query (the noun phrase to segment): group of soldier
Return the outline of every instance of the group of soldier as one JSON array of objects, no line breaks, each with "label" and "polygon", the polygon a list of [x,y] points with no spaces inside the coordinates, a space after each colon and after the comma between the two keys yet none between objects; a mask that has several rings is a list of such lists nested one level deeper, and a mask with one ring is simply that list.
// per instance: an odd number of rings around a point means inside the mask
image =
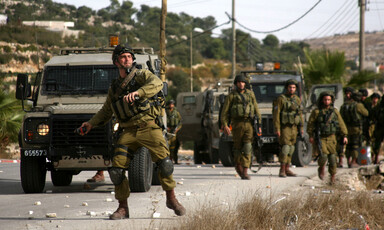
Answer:
[{"label": "group of soldier", "polygon": [[[328,161],[328,169],[331,185],[335,182],[336,169],[343,166],[344,153],[349,167],[357,167],[358,154],[363,142],[367,145],[372,144],[373,153],[372,162],[378,164],[380,148],[383,139],[384,131],[374,127],[382,127],[384,120],[384,100],[380,101],[380,95],[374,92],[367,100],[368,92],[365,88],[356,92],[353,88],[348,87],[344,89],[345,101],[339,110],[334,107],[335,97],[333,92],[322,92],[317,101],[317,107],[311,112],[308,122],[306,131],[313,146],[313,154],[318,161],[318,176],[322,181],[325,176],[325,167]],[[253,131],[253,121],[255,114],[260,125],[260,114],[255,96],[251,90],[246,88],[247,80],[245,76],[239,75],[234,80],[235,87],[226,98],[222,110],[221,122],[223,130],[226,135],[233,134],[233,151],[236,171],[242,179],[250,179],[248,172],[251,162]],[[280,145],[279,160],[280,164],[279,177],[296,176],[290,169],[291,161],[295,148],[296,140],[304,137],[302,106],[301,99],[296,95],[296,91],[299,86],[297,81],[290,79],[285,82],[285,91],[273,103],[273,125]]]},{"label": "group of soldier", "polygon": [[[149,150],[152,160],[158,165],[158,176],[162,187],[166,194],[166,206],[171,209],[179,216],[185,215],[186,210],[176,199],[174,189],[176,185],[173,175],[173,161],[178,164],[177,150],[179,145],[176,135],[181,127],[181,118],[175,107],[175,101],[169,101],[166,112],[167,116],[167,131],[170,136],[168,145],[164,137],[160,116],[164,100],[161,90],[163,86],[162,81],[149,70],[143,69],[135,63],[135,56],[131,49],[118,44],[112,55],[112,61],[119,71],[119,76],[110,86],[106,100],[102,107],[90,120],[83,123],[80,128],[85,131],[80,134],[85,136],[93,128],[104,125],[114,116],[120,125],[121,134],[115,144],[112,166],[108,171],[112,182],[115,186],[115,197],[119,203],[117,210],[109,217],[113,220],[129,218],[128,199],[130,195],[129,184],[125,172],[136,150],[141,147],[145,147]],[[384,120],[384,99],[379,103],[380,96],[372,93],[370,103],[362,98],[367,96],[367,92],[356,92],[352,89],[346,88],[345,92],[346,96],[344,104],[341,109],[341,114],[333,107],[334,95],[328,92],[321,93],[318,100],[317,107],[310,115],[307,130],[310,142],[314,144],[315,150],[318,154],[319,176],[322,180],[327,160],[332,183],[335,179],[337,161],[336,157],[339,152],[339,163],[342,163],[343,151],[338,151],[338,143],[342,146],[346,145],[345,153],[350,167],[355,167],[358,151],[362,138],[364,124],[368,124],[364,141],[373,143],[374,162],[377,163],[380,145],[383,140],[384,131],[374,127],[382,127]],[[235,87],[226,98],[222,110],[221,122],[223,130],[226,135],[233,134],[233,147],[235,166],[236,171],[243,180],[250,180],[248,170],[251,164],[252,144],[254,133],[253,123],[255,119],[261,125],[261,117],[254,93],[246,87],[247,79],[239,74],[234,81]],[[276,99],[273,104],[273,118],[275,130],[281,149],[279,156],[280,168],[279,177],[296,176],[290,169],[291,159],[295,149],[295,144],[298,136],[303,136],[303,118],[300,98],[295,94],[299,84],[294,80],[288,80],[285,85],[285,92]],[[99,171],[91,181],[104,181],[103,171]],[[258,134],[262,131],[259,125]]]}]

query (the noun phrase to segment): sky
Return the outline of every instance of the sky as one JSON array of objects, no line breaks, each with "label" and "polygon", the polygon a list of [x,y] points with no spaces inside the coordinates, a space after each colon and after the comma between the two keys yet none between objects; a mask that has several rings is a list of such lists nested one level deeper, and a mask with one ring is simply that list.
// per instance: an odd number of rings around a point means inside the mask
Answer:
[{"label": "sky", "polygon": [[[227,29],[232,27],[232,23],[224,24],[230,20],[228,15],[232,16],[232,2],[236,3],[234,17],[236,21],[235,28],[249,33],[255,38],[260,40],[264,39],[266,35],[271,34],[276,35],[281,42],[294,41],[329,36],[336,34],[345,34],[349,32],[359,32],[359,13],[358,0],[267,0],[269,1],[255,0],[167,0],[167,4],[168,12],[177,13],[183,12],[194,17],[198,17],[203,18],[209,16],[213,16],[216,20],[218,25],[225,24],[214,30],[214,34],[220,34],[221,29]],[[367,0],[367,5],[365,15],[365,32],[384,31],[384,0]],[[104,8],[110,5],[110,0],[53,0],[54,2],[65,3],[78,7],[85,6],[97,10]],[[141,5],[146,5],[161,8],[162,0],[130,0],[134,3],[133,7],[139,9]]]}]

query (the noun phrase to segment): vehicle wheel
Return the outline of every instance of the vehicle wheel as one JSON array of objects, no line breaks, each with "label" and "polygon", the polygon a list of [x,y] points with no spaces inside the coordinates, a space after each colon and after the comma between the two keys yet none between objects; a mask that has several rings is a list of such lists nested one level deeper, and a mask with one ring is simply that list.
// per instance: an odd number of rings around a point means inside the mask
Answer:
[{"label": "vehicle wheel", "polygon": [[312,146],[309,142],[309,138],[308,134],[305,134],[304,136],[304,140],[297,140],[295,148],[295,151],[292,157],[292,164],[296,165],[298,167],[302,167],[309,164],[311,162],[312,158]]},{"label": "vehicle wheel", "polygon": [[222,163],[224,167],[230,167],[234,166],[234,158],[232,149],[233,143],[222,138],[220,138],[219,147],[219,156]]},{"label": "vehicle wheel", "polygon": [[160,180],[158,176],[158,167],[154,162],[153,165],[153,170],[152,181],[152,185],[161,185]]},{"label": "vehicle wheel", "polygon": [[45,158],[37,157],[29,157],[21,156],[20,171],[22,187],[25,193],[40,193],[44,190],[46,178],[46,160]]},{"label": "vehicle wheel", "polygon": [[196,140],[194,143],[194,164],[202,164],[203,157],[201,153],[200,154],[200,149],[201,149],[199,144]]},{"label": "vehicle wheel", "polygon": [[152,181],[153,169],[153,163],[148,149],[144,147],[140,147],[136,152],[133,157],[128,168],[128,173],[130,189],[133,192],[146,192],[150,189]]},{"label": "vehicle wheel", "polygon": [[73,176],[73,173],[68,171],[60,171],[52,170],[51,173],[51,179],[54,186],[68,186],[71,184]]}]

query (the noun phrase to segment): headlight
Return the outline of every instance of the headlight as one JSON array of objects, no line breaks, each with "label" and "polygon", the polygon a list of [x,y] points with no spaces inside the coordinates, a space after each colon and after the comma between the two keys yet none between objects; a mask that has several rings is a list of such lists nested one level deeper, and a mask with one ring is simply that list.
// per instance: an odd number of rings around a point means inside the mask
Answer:
[{"label": "headlight", "polygon": [[44,123],[40,123],[37,127],[37,133],[42,136],[46,136],[49,132],[49,125]]},{"label": "headlight", "polygon": [[114,132],[118,131],[119,127],[119,123],[115,123],[113,129]]},{"label": "headlight", "polygon": [[24,122],[25,133],[24,138],[26,142],[31,143],[48,143],[50,138],[50,127],[49,122],[50,122],[48,118],[27,118]]}]

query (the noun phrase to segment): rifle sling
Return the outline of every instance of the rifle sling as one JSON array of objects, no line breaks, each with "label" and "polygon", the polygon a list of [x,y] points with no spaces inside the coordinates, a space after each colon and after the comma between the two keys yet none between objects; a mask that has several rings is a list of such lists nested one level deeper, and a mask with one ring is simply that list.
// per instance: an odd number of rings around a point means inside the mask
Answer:
[{"label": "rifle sling", "polygon": [[115,94],[116,99],[121,94],[128,84],[133,78],[134,77],[137,70],[136,66],[134,66],[131,70],[129,74],[125,77],[123,81],[120,85],[120,87],[117,87]]}]

